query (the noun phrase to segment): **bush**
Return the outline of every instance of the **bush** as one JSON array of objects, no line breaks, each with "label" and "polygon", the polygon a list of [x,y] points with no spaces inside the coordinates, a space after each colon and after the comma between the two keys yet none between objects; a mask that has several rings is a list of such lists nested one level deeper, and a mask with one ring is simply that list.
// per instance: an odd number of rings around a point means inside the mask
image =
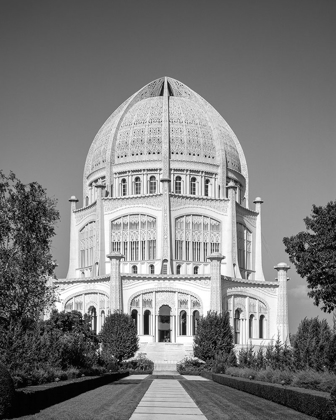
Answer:
[{"label": "bush", "polygon": [[121,364],[122,369],[127,370],[138,372],[145,371],[153,371],[154,369],[154,362],[147,358],[144,353],[139,353],[137,358],[122,362],[122,366]]},{"label": "bush", "polygon": [[15,395],[14,384],[10,374],[3,364],[0,364],[0,418],[4,417],[10,414],[11,409],[14,403]]},{"label": "bush", "polygon": [[215,355],[224,354],[229,354],[233,347],[233,336],[228,313],[223,314],[219,314],[209,311],[206,316],[199,319],[197,327],[197,332],[194,338],[194,355],[204,361],[215,358]]},{"label": "bush", "polygon": [[206,364],[195,357],[185,357],[184,359],[177,364],[177,372],[183,375],[198,375],[206,368]]},{"label": "bush", "polygon": [[100,338],[102,343],[102,351],[101,355],[106,364],[113,362],[117,362],[119,364],[124,360],[128,359],[134,356],[135,352],[139,349],[138,342],[139,341],[136,327],[130,315],[115,311],[114,313],[106,317],[104,325],[100,334]]}]

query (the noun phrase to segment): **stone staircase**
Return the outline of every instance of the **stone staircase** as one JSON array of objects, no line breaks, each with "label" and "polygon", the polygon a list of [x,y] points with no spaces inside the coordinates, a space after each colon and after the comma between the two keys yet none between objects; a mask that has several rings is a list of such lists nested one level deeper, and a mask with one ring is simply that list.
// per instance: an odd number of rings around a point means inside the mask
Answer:
[{"label": "stone staircase", "polygon": [[188,345],[175,343],[167,343],[162,342],[158,343],[140,343],[140,348],[137,353],[145,353],[146,357],[154,362],[154,371],[176,371],[176,364],[180,361],[187,356],[192,356],[193,354],[192,345]]}]

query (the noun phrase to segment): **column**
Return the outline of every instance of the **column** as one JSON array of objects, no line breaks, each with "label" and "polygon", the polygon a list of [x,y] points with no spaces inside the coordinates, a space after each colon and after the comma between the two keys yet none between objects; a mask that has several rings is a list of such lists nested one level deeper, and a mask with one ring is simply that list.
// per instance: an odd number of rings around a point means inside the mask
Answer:
[{"label": "column", "polygon": [[255,250],[255,279],[258,280],[265,280],[265,279],[262,266],[262,248],[261,225],[261,205],[263,202],[260,197],[258,197],[254,200],[255,206],[255,210],[258,214],[256,221],[256,227]]},{"label": "column", "polygon": [[250,315],[249,310],[249,297],[246,297],[245,301],[246,311],[246,321],[247,325],[246,327],[247,329],[246,331],[247,343],[250,338],[249,329],[249,319]]},{"label": "column", "polygon": [[175,328],[174,327],[174,315],[170,315],[170,324],[171,328],[170,335],[170,339],[171,343],[174,343],[175,342],[174,337]]},{"label": "column", "polygon": [[75,196],[71,196],[69,200],[70,204],[70,244],[69,261],[69,265],[68,272],[66,278],[76,278],[76,269],[78,266],[78,256],[79,252],[78,247],[78,235],[77,230],[75,226],[76,220],[74,211],[76,210],[76,204],[78,200]]},{"label": "column", "polygon": [[155,315],[155,325],[156,323],[155,328],[155,342],[159,342],[159,338],[158,325],[158,315]]},{"label": "column", "polygon": [[222,313],[222,293],[221,270],[221,262],[225,257],[220,253],[212,253],[208,258],[211,262],[210,266],[211,278],[210,303],[210,310],[218,313]]},{"label": "column", "polygon": [[[287,288],[287,281],[289,280],[287,277],[287,271],[291,268],[285,263],[280,263],[274,267],[278,273],[277,280],[279,283],[277,305],[277,328],[279,335],[280,339],[282,343],[289,342],[288,314]],[[267,317],[271,316],[267,313]]]},{"label": "column", "polygon": [[191,297],[189,294],[188,301],[188,309],[187,316],[188,320],[187,327],[187,335],[190,336],[192,335],[192,325],[191,320],[192,316],[191,301]]},{"label": "column", "polygon": [[97,333],[100,332],[101,328],[101,315],[100,300],[100,296],[98,292],[97,297],[98,297],[97,308],[98,308],[97,310],[98,314],[97,312]]},{"label": "column", "polygon": [[111,262],[110,281],[110,311],[111,315],[115,310],[123,311],[122,290],[122,285],[120,269],[120,260],[125,257],[117,252],[113,252],[107,255]]}]

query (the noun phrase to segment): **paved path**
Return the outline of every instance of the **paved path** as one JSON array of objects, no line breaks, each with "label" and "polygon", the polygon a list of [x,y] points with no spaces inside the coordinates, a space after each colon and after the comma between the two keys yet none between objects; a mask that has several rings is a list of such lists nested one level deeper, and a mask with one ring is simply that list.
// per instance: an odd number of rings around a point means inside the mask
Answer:
[{"label": "paved path", "polygon": [[172,418],[175,420],[189,420],[193,419],[198,420],[207,420],[203,414],[192,399],[177,380],[171,379],[154,379],[152,383],[137,407],[130,419],[131,420],[171,420]]}]

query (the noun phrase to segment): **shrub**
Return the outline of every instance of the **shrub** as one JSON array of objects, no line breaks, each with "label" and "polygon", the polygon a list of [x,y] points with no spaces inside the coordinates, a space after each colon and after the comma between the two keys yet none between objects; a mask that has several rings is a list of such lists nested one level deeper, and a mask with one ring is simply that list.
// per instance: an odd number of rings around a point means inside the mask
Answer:
[{"label": "shrub", "polygon": [[215,358],[215,355],[224,353],[229,354],[234,345],[233,344],[233,336],[228,313],[223,314],[219,314],[209,311],[205,317],[200,317],[197,328],[197,332],[194,338],[194,355],[204,361]]},{"label": "shrub", "polygon": [[14,403],[15,395],[14,384],[12,379],[8,371],[3,364],[0,364],[0,418],[4,417],[10,414],[10,411]]},{"label": "shrub", "polygon": [[178,373],[183,374],[193,374],[197,375],[201,373],[205,368],[206,370],[206,364],[195,357],[185,357],[184,359],[177,364],[177,369]]},{"label": "shrub", "polygon": [[107,364],[116,361],[119,365],[124,360],[131,358],[139,348],[138,343],[137,329],[130,315],[116,311],[107,317],[101,332],[100,337],[102,344],[102,357]]},{"label": "shrub", "polygon": [[122,369],[134,371],[153,371],[154,367],[154,362],[147,358],[144,353],[139,353],[137,358],[122,362]]}]

